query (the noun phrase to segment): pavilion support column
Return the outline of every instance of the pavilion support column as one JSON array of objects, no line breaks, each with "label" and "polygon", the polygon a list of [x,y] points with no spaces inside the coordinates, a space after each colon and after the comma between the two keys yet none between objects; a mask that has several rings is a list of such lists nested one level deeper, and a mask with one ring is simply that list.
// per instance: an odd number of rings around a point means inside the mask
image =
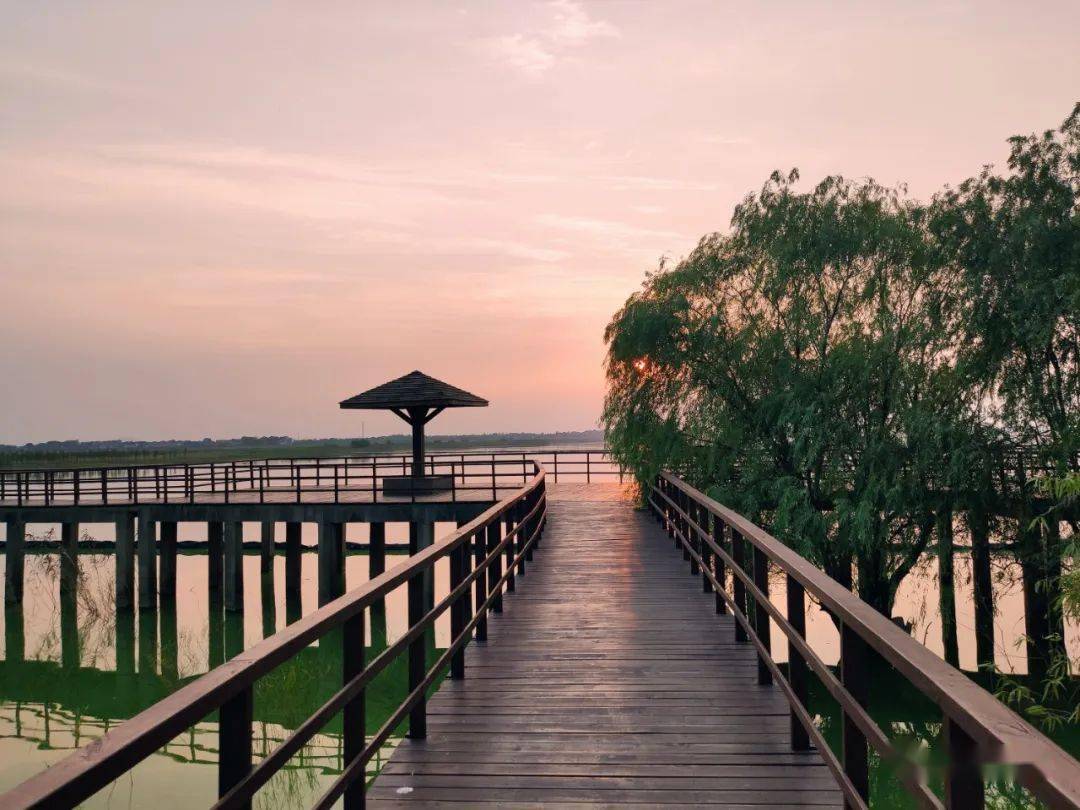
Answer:
[{"label": "pavilion support column", "polygon": [[61,526],[60,573],[60,592],[62,596],[76,593],[79,569],[78,564],[78,546],[79,524],[75,522],[63,522]]},{"label": "pavilion support column", "polygon": [[176,594],[177,552],[177,521],[161,521],[159,531],[159,549],[160,553],[159,574],[159,594],[161,602],[175,602]]},{"label": "pavilion support column", "polygon": [[298,620],[302,614],[301,584],[302,568],[301,546],[302,532],[302,524],[298,522],[286,522],[286,554],[285,577],[286,605],[286,623],[290,624]]},{"label": "pavilion support column", "polygon": [[426,408],[409,408],[408,413],[410,418],[409,423],[412,429],[412,467],[411,474],[413,478],[423,478],[425,474],[424,464],[425,450],[424,431]]},{"label": "pavilion support column", "polygon": [[341,595],[344,591],[344,524],[335,522],[324,521],[319,523],[318,548],[318,586],[320,607]]},{"label": "pavilion support column", "polygon": [[24,521],[18,520],[7,520],[6,525],[6,542],[5,601],[8,605],[21,603],[23,597],[24,583],[26,525]]},{"label": "pavilion support column", "polygon": [[[135,525],[134,516],[129,513],[118,518],[115,523],[115,581],[116,605],[119,610],[128,610],[134,608],[135,598],[135,572],[134,567]],[[120,655],[118,650],[118,661]]]},{"label": "pavilion support column", "polygon": [[150,514],[144,511],[138,514],[138,541],[137,550],[139,573],[139,599],[138,606],[140,610],[156,608],[157,574],[157,562],[156,558],[157,544],[156,531],[157,527],[156,522]]},{"label": "pavilion support column", "polygon": [[224,599],[226,611],[235,612],[242,612],[244,607],[243,602],[244,593],[243,584],[243,524],[238,521],[227,521],[224,527]]}]

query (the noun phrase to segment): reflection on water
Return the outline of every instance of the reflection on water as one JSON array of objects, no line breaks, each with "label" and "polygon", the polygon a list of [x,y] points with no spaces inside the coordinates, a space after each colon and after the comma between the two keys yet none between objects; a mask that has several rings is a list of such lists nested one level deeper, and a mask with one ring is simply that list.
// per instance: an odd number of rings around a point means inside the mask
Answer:
[{"label": "reflection on water", "polygon": [[[0,792],[48,766],[217,665],[317,607],[317,555],[302,553],[298,571],[289,572],[285,554],[276,554],[271,574],[262,576],[258,554],[244,555],[244,613],[226,613],[219,593],[208,592],[208,559],[204,551],[183,550],[177,560],[177,600],[152,611],[115,611],[114,557],[107,552],[80,553],[77,566],[56,549],[26,556],[24,605],[7,605],[2,615],[0,678]],[[185,807],[211,803],[216,797],[218,728],[213,715],[182,734],[90,801],[89,807]],[[339,688],[342,668],[339,637],[323,639],[259,681],[254,694],[254,751],[256,759],[267,754]],[[935,779],[940,778],[940,712],[893,672],[875,673],[871,709],[895,742],[926,761]],[[257,795],[257,807],[308,807],[342,769],[341,716],[337,716]],[[913,636],[940,654],[942,647],[935,559],[927,558],[901,585],[894,613],[911,622]],[[996,658],[1005,671],[1025,671],[1024,649],[1014,644],[1023,630],[1023,598],[1011,560],[995,560]],[[369,659],[406,630],[407,605],[404,586],[365,617]],[[367,732],[371,735],[405,697],[405,661],[402,657],[367,688]],[[961,666],[975,668],[970,558],[957,553],[956,583]],[[807,614],[809,641],[829,664],[838,659],[838,634],[830,619],[812,605]],[[878,806],[908,806],[889,769],[874,759],[874,793]],[[827,695],[816,691],[811,698],[827,738],[839,748],[839,714]],[[366,553],[346,556],[346,587],[352,588],[369,579]],[[180,524],[180,541],[206,541],[205,523]],[[1080,752],[1080,730],[1068,729],[1052,736],[1069,751]],[[387,539],[391,546],[407,543],[407,524],[387,524]],[[595,497],[598,489],[560,485],[558,498]],[[84,525],[84,534],[96,539],[112,540],[112,525]],[[448,571],[445,559],[436,567],[436,599],[447,592]],[[773,576],[770,596],[782,610],[785,602],[783,577]],[[436,625],[435,645],[446,647],[450,618],[444,615]],[[777,660],[786,660],[784,637],[775,627],[772,636]],[[347,540],[367,541],[367,525],[350,524]],[[1069,651],[1080,658],[1080,639],[1075,624],[1068,629]],[[314,524],[304,524],[304,545],[311,552],[316,541]],[[1006,781],[1001,782],[1001,806],[1025,806],[1011,801]],[[246,539],[259,537],[259,524],[245,524]],[[386,757],[395,740],[372,762],[373,773]],[[437,537],[452,530],[451,524],[438,524]],[[58,530],[47,531],[36,540],[56,539]],[[624,491],[611,488],[611,497],[628,498]],[[284,542],[284,525],[278,524],[278,542]]]},{"label": "reflection on water", "polygon": [[[6,605],[3,614],[3,659],[0,663],[0,792],[9,789],[251,645],[315,609],[317,602],[317,555],[301,553],[299,572],[287,578],[285,555],[276,555],[271,575],[261,576],[259,556],[246,554],[244,613],[225,612],[219,592],[209,593],[207,555],[181,552],[177,561],[177,598],[155,610],[116,611],[114,557],[108,553],[80,553],[76,567],[61,551],[27,554],[23,605]],[[151,802],[160,808],[208,805],[216,799],[218,727],[213,715],[182,734],[86,804],[90,807],[143,806]],[[335,633],[303,651],[256,683],[254,702],[254,755],[258,761],[341,687],[341,635]],[[258,793],[256,807],[308,807],[342,770],[341,718],[339,714]],[[372,735],[407,695],[404,656],[386,669],[366,688],[368,733]],[[406,589],[399,588],[365,616],[368,661],[406,630]],[[354,587],[368,579],[368,555],[350,553],[346,558],[346,587]],[[436,598],[448,590],[448,571],[445,561],[436,566]],[[446,645],[450,619],[437,621],[434,644]],[[407,525],[387,526],[390,544],[407,539]],[[394,738],[369,765],[374,775],[398,740]],[[453,530],[452,524],[437,524],[436,534]],[[402,558],[389,557],[388,567]]]}]

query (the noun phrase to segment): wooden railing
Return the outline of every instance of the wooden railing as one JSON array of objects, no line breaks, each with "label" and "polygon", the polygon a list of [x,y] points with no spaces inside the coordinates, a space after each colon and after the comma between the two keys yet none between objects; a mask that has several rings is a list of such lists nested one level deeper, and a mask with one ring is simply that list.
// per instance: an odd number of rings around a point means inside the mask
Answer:
[{"label": "wooden railing", "polygon": [[[758,683],[777,683],[790,704],[792,748],[803,751],[815,745],[837,780],[848,808],[865,808],[869,800],[869,744],[894,769],[905,789],[922,808],[984,808],[983,764],[1012,765],[1021,784],[1050,807],[1080,808],[1080,764],[1011,710],[822,571],[756,525],[671,474],[662,473],[648,494],[648,505],[690,563],[691,574],[701,575],[704,588],[715,592],[717,612],[731,611],[735,620],[735,641],[753,644],[758,653]],[[869,661],[872,654],[879,656],[941,709],[947,757],[944,804],[928,786],[922,767],[903,756],[869,714]],[[807,593],[839,622],[841,651],[838,674],[828,667],[806,641],[805,616]],[[842,710],[842,750],[839,759],[826,742],[808,710],[808,676],[812,671]],[[789,661],[786,675],[774,662],[771,651],[771,623],[788,638]],[[778,569],[786,579],[786,612],[782,612],[769,600],[769,572]],[[731,590],[727,584],[727,570],[731,571]]]},{"label": "wooden railing", "polygon": [[[219,711],[219,808],[250,808],[253,795],[338,713],[343,712],[344,769],[314,807],[327,809],[342,797],[348,810],[364,806],[366,764],[407,719],[410,738],[426,737],[426,693],[447,667],[451,678],[464,678],[465,647],[473,637],[486,641],[488,612],[501,610],[504,590],[512,592],[515,576],[522,575],[541,536],[546,517],[545,472],[534,463],[528,483],[445,538],[424,549],[414,549],[407,560],[250,648],[105,734],[99,741],[69,756],[0,797],[2,808],[70,807],[82,802],[214,711]],[[328,642],[330,633],[339,633],[343,654],[342,687],[257,765],[253,765],[252,736],[254,687],[257,680],[317,641]],[[369,662],[365,662],[364,611],[403,584],[408,590],[408,631]],[[408,695],[371,738],[366,736],[365,687],[403,653],[407,657]],[[450,610],[450,644],[429,667],[426,636],[434,631],[435,619]],[[433,579],[436,561],[449,557],[449,593],[436,604],[426,583]]]},{"label": "wooden railing", "polygon": [[[360,499],[380,500],[383,478],[409,474],[411,456],[359,456],[336,459],[308,458],[261,459],[193,464],[162,464],[85,468],[0,470],[0,505],[41,506],[219,502],[265,503],[271,501],[334,503]],[[412,501],[433,493],[450,500],[490,498],[497,501],[500,491],[510,491],[528,480],[537,461],[549,467],[552,480],[623,480],[623,471],[605,451],[571,449],[512,452],[438,453],[426,456],[427,475],[449,476],[452,484],[450,491],[434,493],[415,491],[404,498]]]}]

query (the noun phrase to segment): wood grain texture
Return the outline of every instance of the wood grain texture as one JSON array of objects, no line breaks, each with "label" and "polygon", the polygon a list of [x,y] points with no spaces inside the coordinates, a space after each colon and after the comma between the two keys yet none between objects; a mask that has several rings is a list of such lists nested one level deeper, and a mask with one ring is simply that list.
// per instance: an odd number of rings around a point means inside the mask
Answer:
[{"label": "wood grain texture", "polygon": [[378,808],[490,806],[494,807],[611,806],[840,807],[843,801],[833,779],[817,753],[791,751],[788,706],[776,686],[758,686],[755,654],[749,645],[735,643],[731,616],[716,616],[713,595],[705,593],[667,537],[644,513],[635,511],[623,492],[603,500],[588,500],[581,488],[551,487],[548,526],[534,560],[504,603],[504,613],[490,616],[487,643],[468,646],[464,680],[446,680],[428,705],[428,739],[403,741],[368,792],[368,803]]}]

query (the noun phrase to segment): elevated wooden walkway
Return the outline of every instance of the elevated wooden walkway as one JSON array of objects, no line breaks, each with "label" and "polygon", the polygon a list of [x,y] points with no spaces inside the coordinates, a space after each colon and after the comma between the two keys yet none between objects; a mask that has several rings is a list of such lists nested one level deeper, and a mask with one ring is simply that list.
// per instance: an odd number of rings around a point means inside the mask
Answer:
[{"label": "elevated wooden walkway", "polygon": [[562,486],[549,489],[549,520],[543,542],[500,615],[491,616],[487,645],[470,644],[464,681],[447,680],[428,705],[428,738],[403,741],[367,794],[371,807],[637,805],[756,807],[841,807],[837,784],[816,752],[798,753],[791,751],[788,705],[777,687],[756,685],[756,659],[750,644],[735,644],[732,617],[715,615],[714,603],[667,536],[646,513],[636,512],[615,487]]}]

